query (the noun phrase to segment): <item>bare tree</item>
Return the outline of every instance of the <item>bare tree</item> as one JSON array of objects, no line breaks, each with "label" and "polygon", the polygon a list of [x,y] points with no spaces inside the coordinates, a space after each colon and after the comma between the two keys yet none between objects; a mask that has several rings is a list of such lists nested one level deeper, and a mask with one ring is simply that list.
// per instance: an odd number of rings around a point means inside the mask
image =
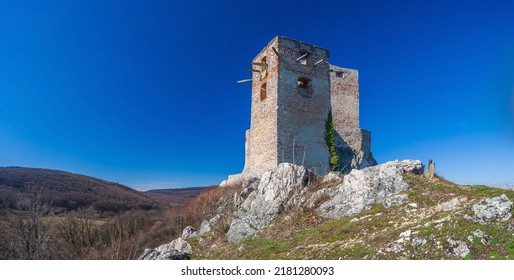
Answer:
[{"label": "bare tree", "polygon": [[89,218],[86,215],[82,214],[70,214],[65,216],[56,226],[57,231],[56,236],[64,245],[63,251],[67,254],[63,258],[72,259],[81,259],[87,254],[89,250],[99,242],[100,236],[98,228],[93,219]]},{"label": "bare tree", "polygon": [[29,186],[29,191],[27,195],[19,195],[16,204],[16,209],[11,211],[8,215],[8,220],[6,234],[8,242],[7,246],[10,256],[7,258],[18,259],[44,259],[49,257],[49,253],[46,249],[49,241],[49,225],[43,221],[43,215],[47,213],[49,208],[47,204],[42,201],[42,188]]}]

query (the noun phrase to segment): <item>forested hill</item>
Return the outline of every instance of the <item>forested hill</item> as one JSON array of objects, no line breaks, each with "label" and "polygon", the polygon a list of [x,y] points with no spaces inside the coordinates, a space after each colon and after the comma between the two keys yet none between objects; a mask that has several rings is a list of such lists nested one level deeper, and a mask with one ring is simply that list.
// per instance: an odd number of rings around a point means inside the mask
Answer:
[{"label": "forested hill", "polygon": [[122,212],[134,209],[150,209],[159,208],[159,203],[139,192],[126,186],[92,177],[55,170],[35,168],[13,167],[0,167],[0,209],[13,208],[20,207],[21,201],[30,197],[35,197],[39,192],[41,201],[51,206],[49,211],[58,212],[65,212],[75,210],[92,210],[101,214]]}]

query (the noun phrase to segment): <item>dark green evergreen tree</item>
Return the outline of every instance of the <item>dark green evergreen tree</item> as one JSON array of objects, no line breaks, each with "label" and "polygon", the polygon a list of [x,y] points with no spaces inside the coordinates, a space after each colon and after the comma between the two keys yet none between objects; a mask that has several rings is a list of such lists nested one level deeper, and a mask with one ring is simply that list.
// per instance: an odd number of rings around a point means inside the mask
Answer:
[{"label": "dark green evergreen tree", "polygon": [[332,113],[333,112],[329,111],[326,121],[325,128],[325,140],[327,145],[329,149],[330,156],[329,161],[330,170],[333,171],[339,171],[339,158],[337,154],[335,142],[335,132],[333,124]]}]

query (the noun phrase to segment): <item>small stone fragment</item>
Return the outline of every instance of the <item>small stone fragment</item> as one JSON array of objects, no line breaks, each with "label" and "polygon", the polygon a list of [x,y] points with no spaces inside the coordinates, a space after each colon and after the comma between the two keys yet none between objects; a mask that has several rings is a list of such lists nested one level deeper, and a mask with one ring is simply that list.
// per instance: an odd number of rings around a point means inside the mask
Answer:
[{"label": "small stone fragment", "polygon": [[450,246],[450,247],[446,254],[448,257],[459,258],[463,258],[467,256],[470,252],[468,246],[464,242],[448,238],[447,240]]}]

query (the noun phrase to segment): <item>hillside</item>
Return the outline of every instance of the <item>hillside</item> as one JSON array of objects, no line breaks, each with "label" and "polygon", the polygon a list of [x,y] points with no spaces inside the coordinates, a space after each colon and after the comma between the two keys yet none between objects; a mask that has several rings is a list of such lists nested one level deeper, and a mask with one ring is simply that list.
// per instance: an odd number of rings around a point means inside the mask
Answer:
[{"label": "hillside", "polygon": [[187,204],[190,201],[197,196],[204,190],[209,187],[192,187],[190,188],[164,189],[159,189],[144,191],[143,194],[149,197],[158,202],[162,205],[171,206],[178,206]]},{"label": "hillside", "polygon": [[313,178],[298,167],[293,167],[292,172],[280,167],[253,184],[247,181],[242,184],[218,188],[219,197],[216,209],[197,229],[187,228],[182,235],[183,239],[174,240],[168,245],[184,254],[166,255],[159,251],[163,247],[145,251],[141,258],[245,259],[514,259],[514,229],[513,210],[514,192],[510,190],[480,186],[460,186],[437,176],[422,176],[421,162],[392,162],[345,175],[331,174],[322,178]]},{"label": "hillside", "polygon": [[39,190],[41,193],[41,200],[51,206],[51,212],[57,213],[82,209],[89,209],[101,214],[106,213],[115,213],[135,209],[146,210],[160,208],[159,203],[141,193],[126,186],[92,177],[61,171],[36,168],[10,167],[0,167],[0,209],[12,208],[19,207],[19,197],[34,196]]}]

